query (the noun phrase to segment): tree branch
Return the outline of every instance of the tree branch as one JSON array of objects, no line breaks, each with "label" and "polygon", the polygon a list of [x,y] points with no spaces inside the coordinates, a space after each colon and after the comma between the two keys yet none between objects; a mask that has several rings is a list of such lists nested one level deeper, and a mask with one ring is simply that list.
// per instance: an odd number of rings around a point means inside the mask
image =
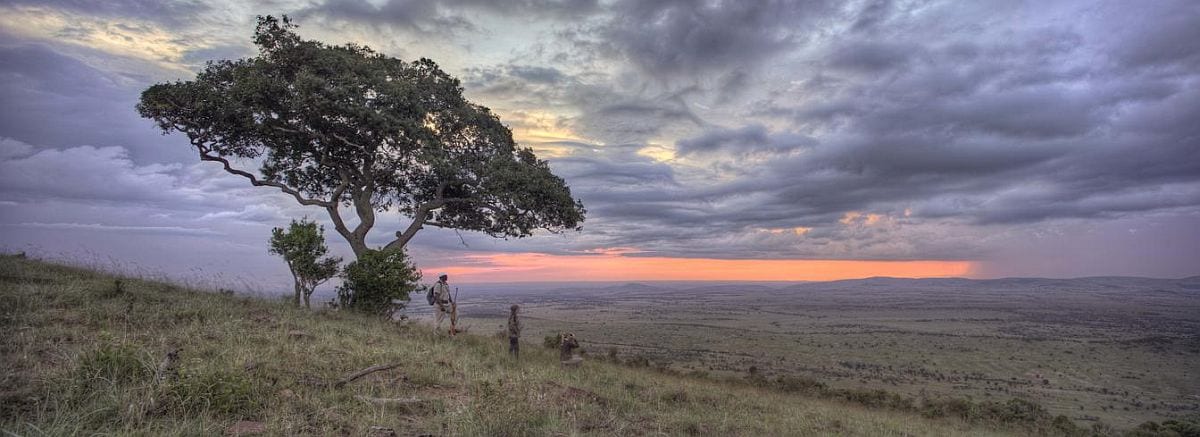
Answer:
[{"label": "tree branch", "polygon": [[396,239],[386,245],[384,249],[391,249],[399,247],[404,247],[426,223],[430,212],[445,205],[446,201],[444,197],[444,193],[449,184],[446,182],[440,182],[435,194],[435,200],[423,204],[413,213],[413,220],[407,228],[401,232],[396,232]]},{"label": "tree branch", "polygon": [[206,161],[218,162],[222,164],[225,171],[229,173],[247,178],[253,186],[261,186],[274,187],[279,189],[284,193],[292,195],[300,204],[310,206],[323,206],[328,208],[334,202],[307,198],[296,190],[282,183],[266,180],[261,180],[251,173],[238,169],[233,168],[230,162],[224,158],[219,156],[209,155],[207,147],[199,146],[200,150],[200,160]]},{"label": "tree branch", "polygon": [[333,383],[333,387],[341,387],[351,382],[368,374],[381,371],[388,370],[398,367],[403,363],[394,363],[372,366],[349,375]]}]

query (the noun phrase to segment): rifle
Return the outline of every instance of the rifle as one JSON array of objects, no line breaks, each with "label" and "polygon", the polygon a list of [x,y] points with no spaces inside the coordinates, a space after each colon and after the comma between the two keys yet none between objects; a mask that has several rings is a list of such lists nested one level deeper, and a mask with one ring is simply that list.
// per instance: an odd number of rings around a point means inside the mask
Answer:
[{"label": "rifle", "polygon": [[458,331],[456,326],[457,324],[457,315],[458,287],[455,287],[455,293],[453,298],[451,301],[451,320],[450,333],[453,337]]}]

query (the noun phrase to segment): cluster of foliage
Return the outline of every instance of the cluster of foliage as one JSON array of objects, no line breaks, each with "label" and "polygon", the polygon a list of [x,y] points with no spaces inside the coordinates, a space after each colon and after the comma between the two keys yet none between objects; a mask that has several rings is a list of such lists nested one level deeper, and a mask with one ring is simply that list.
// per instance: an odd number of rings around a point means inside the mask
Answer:
[{"label": "cluster of foliage", "polygon": [[302,298],[305,307],[311,307],[310,298],[316,287],[325,282],[337,274],[341,258],[324,256],[329,252],[324,240],[324,228],[313,221],[305,218],[299,221],[293,220],[287,229],[273,228],[270,240],[269,253],[280,255],[286,262],[294,280],[294,303],[299,306]]},{"label": "cluster of foliage", "polygon": [[1161,423],[1150,421],[1141,424],[1136,428],[1125,434],[1131,437],[1149,437],[1153,436],[1190,437],[1200,437],[1200,415],[1194,415],[1176,420],[1167,420]]},{"label": "cluster of foliage", "polygon": [[347,265],[343,273],[343,284],[338,290],[336,305],[342,308],[383,315],[388,315],[400,308],[410,299],[410,293],[417,289],[421,275],[407,257],[405,250],[401,249],[383,249],[379,250],[369,249],[356,260]]}]

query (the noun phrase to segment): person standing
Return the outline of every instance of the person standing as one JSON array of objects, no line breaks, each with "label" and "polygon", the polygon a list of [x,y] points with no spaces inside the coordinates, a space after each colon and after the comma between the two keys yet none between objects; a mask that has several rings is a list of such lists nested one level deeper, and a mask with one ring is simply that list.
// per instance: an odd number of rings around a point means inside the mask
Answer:
[{"label": "person standing", "polygon": [[452,300],[449,286],[448,285],[448,275],[445,273],[439,273],[439,279],[434,285],[434,295],[436,308],[435,320],[436,318],[435,332],[440,332],[442,322],[451,311]]},{"label": "person standing", "polygon": [[519,306],[515,304],[510,307],[511,312],[508,321],[507,327],[509,342],[509,352],[513,357],[515,359],[519,359],[519,337],[522,328],[518,316]]}]

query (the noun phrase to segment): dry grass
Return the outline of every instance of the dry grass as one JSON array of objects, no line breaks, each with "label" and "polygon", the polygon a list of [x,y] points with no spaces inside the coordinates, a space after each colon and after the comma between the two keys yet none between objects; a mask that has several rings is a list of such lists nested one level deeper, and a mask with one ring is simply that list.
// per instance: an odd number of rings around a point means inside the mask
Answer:
[{"label": "dry grass", "polygon": [[[373,425],[392,429],[400,434],[473,435],[993,435],[1027,434],[1029,430],[879,409],[749,385],[660,373],[654,370],[589,361],[581,369],[561,369],[555,352],[539,347],[540,338],[527,339],[519,364],[506,357],[504,340],[465,334],[453,339],[435,335],[423,325],[401,325],[357,314],[304,311],[280,302],[192,291],[162,282],[125,278],[10,256],[0,257],[0,357],[4,363],[0,397],[0,429],[15,435],[117,434],[122,435],[215,435],[242,419],[265,423],[268,435],[366,435]],[[397,369],[375,373],[336,389],[328,384],[353,371],[382,363],[401,363]],[[181,350],[177,377],[157,378],[159,361],[173,348]],[[416,402],[368,402],[367,398],[420,399]]]}]

